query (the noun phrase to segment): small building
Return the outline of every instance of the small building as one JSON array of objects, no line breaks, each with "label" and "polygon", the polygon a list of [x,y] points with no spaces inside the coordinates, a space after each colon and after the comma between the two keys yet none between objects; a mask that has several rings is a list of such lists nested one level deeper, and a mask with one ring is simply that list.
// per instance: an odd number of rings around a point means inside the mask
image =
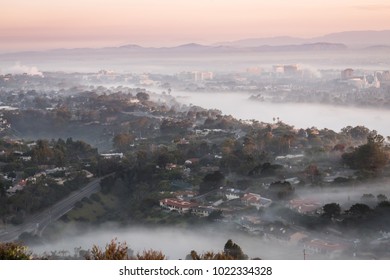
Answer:
[{"label": "small building", "polygon": [[196,206],[191,209],[192,213],[192,214],[203,217],[208,217],[212,212],[216,210],[214,207],[210,206]]},{"label": "small building", "polygon": [[354,77],[354,70],[350,68],[348,68],[342,71],[341,72],[341,78],[342,80],[346,80],[350,79]]},{"label": "small building", "polygon": [[32,160],[32,157],[30,156],[22,156],[20,157],[19,157],[21,161],[28,162]]},{"label": "small building", "polygon": [[228,200],[239,199],[244,194],[241,190],[230,188],[225,191],[225,196],[227,199]]},{"label": "small building", "polygon": [[195,207],[199,205],[196,203],[183,200],[174,198],[168,198],[160,200],[160,207],[161,207],[170,211],[176,211],[182,214],[184,213],[188,213],[190,210],[190,209]]},{"label": "small building", "polygon": [[25,188],[27,184],[27,180],[23,180],[25,179],[21,180],[15,185],[11,187],[6,191],[8,195],[12,195],[16,193],[18,191],[20,191],[24,189],[24,186]]},{"label": "small building", "polygon": [[110,159],[117,158],[122,159],[124,155],[123,153],[103,153],[105,154],[100,154],[100,156],[106,159]]},{"label": "small building", "polygon": [[288,154],[284,156],[279,156],[275,157],[275,162],[278,163],[282,164],[285,163],[295,163],[299,162],[303,159],[305,155],[303,154]]},{"label": "small building", "polygon": [[177,191],[175,192],[176,198],[183,200],[188,199],[194,198],[194,197],[199,194],[198,193],[191,190],[180,190],[182,191]]},{"label": "small building", "polygon": [[252,193],[245,193],[241,200],[245,205],[248,205],[256,207],[258,209],[270,206],[272,202],[272,200],[265,198],[258,194]]},{"label": "small building", "polygon": [[187,165],[194,165],[199,164],[200,160],[199,158],[190,158],[186,160],[185,163]]},{"label": "small building", "polygon": [[322,205],[316,201],[308,199],[294,199],[289,201],[289,208],[295,210],[299,213],[306,214],[312,214],[319,213],[322,209]]}]

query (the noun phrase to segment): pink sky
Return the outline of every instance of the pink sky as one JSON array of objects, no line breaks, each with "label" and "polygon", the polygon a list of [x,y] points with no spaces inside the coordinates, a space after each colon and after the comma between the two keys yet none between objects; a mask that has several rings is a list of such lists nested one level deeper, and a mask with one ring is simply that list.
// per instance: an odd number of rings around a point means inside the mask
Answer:
[{"label": "pink sky", "polygon": [[114,46],[133,43],[148,46],[170,46],[188,42],[209,43],[255,37],[268,37],[284,35],[303,37],[319,36],[327,33],[351,30],[379,30],[390,29],[390,5],[388,0],[329,0],[325,1],[315,0],[266,0],[196,0],[192,1],[182,0],[36,0],[0,0],[1,7],[0,26],[0,51],[59,48]]}]

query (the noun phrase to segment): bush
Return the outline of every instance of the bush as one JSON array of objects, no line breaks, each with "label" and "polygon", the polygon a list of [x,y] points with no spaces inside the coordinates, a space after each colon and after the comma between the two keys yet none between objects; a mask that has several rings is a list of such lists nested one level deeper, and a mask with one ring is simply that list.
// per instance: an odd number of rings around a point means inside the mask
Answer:
[{"label": "bush", "polygon": [[128,252],[129,252],[127,244],[118,242],[117,239],[113,239],[109,244],[107,244],[104,250],[95,245],[94,245],[89,254],[87,254],[85,258],[88,260],[128,260],[132,258],[130,257]]},{"label": "bush", "polygon": [[156,251],[151,249],[147,251],[144,250],[142,254],[137,253],[137,259],[140,260],[165,260],[166,258],[164,254],[160,251]]},{"label": "bush", "polygon": [[27,247],[21,245],[21,244],[13,242],[7,242],[5,243],[0,243],[0,260],[30,260],[31,258],[31,254],[28,250]]}]

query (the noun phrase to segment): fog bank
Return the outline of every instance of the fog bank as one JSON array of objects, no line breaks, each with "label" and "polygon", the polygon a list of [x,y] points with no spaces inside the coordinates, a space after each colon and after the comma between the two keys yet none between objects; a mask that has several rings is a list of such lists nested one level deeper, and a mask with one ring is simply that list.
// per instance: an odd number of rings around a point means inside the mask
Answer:
[{"label": "fog bank", "polygon": [[231,239],[241,247],[244,253],[246,253],[250,258],[259,257],[263,259],[302,259],[302,248],[283,245],[276,242],[266,241],[258,236],[251,236],[238,232],[234,230],[218,229],[218,226],[211,227],[203,227],[200,229],[185,229],[174,226],[170,227],[145,227],[133,226],[126,228],[118,228],[112,224],[107,224],[91,230],[81,235],[79,230],[69,227],[58,236],[58,241],[41,246],[31,248],[35,253],[39,253],[63,250],[67,250],[72,256],[74,248],[81,246],[84,249],[91,249],[93,245],[97,245],[102,248],[113,239],[116,238],[120,242],[126,242],[128,246],[136,253],[151,249],[156,250],[160,250],[166,255],[168,259],[184,259],[192,250],[196,250],[199,254],[208,251],[218,252],[222,251],[227,240]]},{"label": "fog bank", "polygon": [[248,98],[251,94],[241,93],[210,93],[178,92],[172,91],[172,95],[176,96],[181,103],[197,105],[209,109],[217,109],[222,110],[223,114],[230,115],[238,119],[253,119],[269,123],[273,123],[273,118],[279,117],[281,121],[298,128],[307,128],[315,126],[320,129],[326,128],[339,132],[342,127],[363,125],[372,130],[376,130],[384,136],[390,136],[390,127],[387,122],[390,118],[390,110],[337,106],[314,104],[282,103],[274,103],[251,101]]}]

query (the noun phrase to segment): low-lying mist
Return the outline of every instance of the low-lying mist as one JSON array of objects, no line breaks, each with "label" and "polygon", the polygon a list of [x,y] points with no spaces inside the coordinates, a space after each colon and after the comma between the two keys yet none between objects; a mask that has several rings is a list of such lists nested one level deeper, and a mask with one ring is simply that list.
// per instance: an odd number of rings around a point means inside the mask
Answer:
[{"label": "low-lying mist", "polygon": [[124,228],[114,224],[110,223],[96,227],[92,227],[83,232],[73,226],[69,226],[56,237],[57,240],[44,245],[31,247],[32,251],[35,253],[41,254],[45,252],[49,253],[55,251],[66,250],[72,255],[75,247],[80,247],[85,250],[91,249],[94,244],[103,249],[111,240],[116,238],[121,243],[126,242],[129,248],[133,250],[135,254],[150,249],[161,251],[165,254],[168,259],[184,259],[193,250],[202,253],[209,251],[219,252],[223,250],[224,246],[228,239],[232,239],[236,243],[242,248],[243,252],[251,258],[259,257],[262,259],[302,259],[302,248],[294,246],[287,246],[271,241],[266,241],[258,236],[252,236],[241,233],[233,229],[227,230],[218,226],[206,226],[199,228],[180,228],[176,226],[160,226],[156,227],[136,226],[131,226]]},{"label": "low-lying mist", "polygon": [[217,109],[221,110],[223,114],[230,115],[236,118],[245,120],[250,119],[271,123],[277,116],[280,120],[297,128],[309,128],[314,126],[320,129],[326,128],[339,132],[343,127],[350,126],[365,126],[371,130],[375,130],[384,136],[390,136],[390,127],[387,122],[390,118],[390,110],[326,105],[316,104],[280,103],[274,103],[251,101],[248,99],[249,95],[245,93],[216,93],[182,92],[172,91],[172,95],[178,97],[178,101],[187,104],[197,105],[207,109]]},{"label": "low-lying mist", "polygon": [[317,201],[323,205],[329,203],[349,204],[360,203],[363,195],[366,194],[371,194],[375,197],[381,194],[385,195],[386,197],[390,197],[390,190],[389,185],[383,182],[372,183],[366,184],[363,183],[358,185],[350,186],[342,186],[342,185],[331,187],[328,186],[324,187],[313,187],[312,189],[304,188],[303,189],[297,188],[295,192],[298,197],[303,198],[313,199]]}]

